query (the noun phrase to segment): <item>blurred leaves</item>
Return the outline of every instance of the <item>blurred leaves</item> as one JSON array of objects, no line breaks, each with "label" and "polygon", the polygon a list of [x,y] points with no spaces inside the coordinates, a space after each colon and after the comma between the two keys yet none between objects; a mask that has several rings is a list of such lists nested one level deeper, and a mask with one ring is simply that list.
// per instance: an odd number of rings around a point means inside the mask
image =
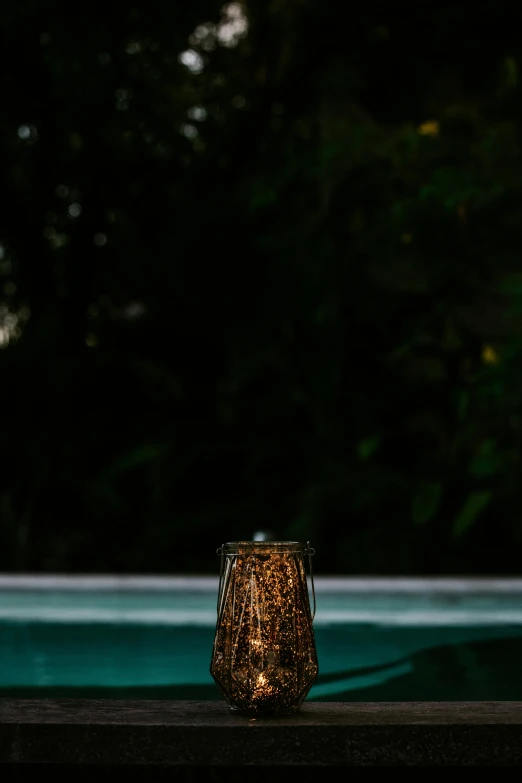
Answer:
[{"label": "blurred leaves", "polygon": [[510,56],[508,56],[503,60],[501,68],[501,73],[499,89],[498,93],[500,97],[506,96],[509,92],[514,90],[517,86],[519,81],[519,67],[516,59]]},{"label": "blurred leaves", "polygon": [[441,501],[443,490],[443,485],[439,482],[421,482],[414,492],[412,503],[412,520],[415,525],[421,526],[426,524],[436,515]]},{"label": "blurred leaves", "polygon": [[493,493],[490,491],[472,492],[466,500],[462,509],[455,519],[453,524],[452,531],[453,538],[459,538],[464,535],[491,501]]},{"label": "blurred leaves", "polygon": [[365,461],[369,459],[375,452],[379,447],[381,440],[380,436],[376,434],[359,442],[357,449],[360,461]]},{"label": "blurred leaves", "polygon": [[491,476],[501,471],[503,467],[503,462],[501,456],[497,450],[497,444],[495,440],[491,439],[486,439],[481,445],[479,451],[472,459],[469,466],[469,474],[479,476]]},{"label": "blurred leaves", "polygon": [[148,444],[133,450],[119,459],[111,463],[109,467],[106,471],[106,476],[113,476],[134,469],[138,467],[155,463],[163,459],[170,450],[170,445],[160,444]]},{"label": "blurred leaves", "polygon": [[[1,10],[7,38],[0,54],[5,79],[0,139],[3,203],[0,219],[0,361],[5,457],[0,487],[0,568],[171,569],[172,542],[184,549],[183,569],[215,569],[212,543],[207,560],[192,544],[194,537],[217,542],[268,527],[278,535],[314,540],[324,571],[394,572],[512,570],[520,535],[518,516],[522,446],[522,268],[522,161],[519,63],[522,55],[518,21],[507,1],[475,5],[472,14],[453,4],[413,8],[404,20],[387,8],[355,10],[347,27],[334,0],[253,1],[228,8],[212,0],[168,5],[157,0],[116,8],[102,18],[91,8],[78,21],[76,8],[24,0]],[[234,32],[232,21],[245,11],[249,20]],[[432,56],[443,40],[444,59]],[[494,535],[502,517],[503,539]]]}]

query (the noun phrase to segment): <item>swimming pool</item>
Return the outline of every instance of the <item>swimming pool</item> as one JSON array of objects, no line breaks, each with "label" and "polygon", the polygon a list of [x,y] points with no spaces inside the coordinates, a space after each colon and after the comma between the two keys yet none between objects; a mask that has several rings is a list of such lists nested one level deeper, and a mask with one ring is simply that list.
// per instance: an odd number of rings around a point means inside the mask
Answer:
[{"label": "swimming pool", "polygon": [[[217,578],[209,577],[22,577],[0,576],[0,696],[77,696],[123,698],[220,699],[220,695],[208,672],[216,617]],[[452,700],[522,700],[522,580],[400,579],[323,578],[316,578],[317,612],[314,625],[321,673],[308,699],[353,701]]]}]

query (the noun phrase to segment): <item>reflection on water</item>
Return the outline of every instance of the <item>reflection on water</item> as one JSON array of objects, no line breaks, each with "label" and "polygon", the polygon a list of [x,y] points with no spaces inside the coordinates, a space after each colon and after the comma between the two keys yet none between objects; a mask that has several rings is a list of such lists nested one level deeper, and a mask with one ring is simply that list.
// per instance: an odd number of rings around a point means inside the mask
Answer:
[{"label": "reflection on water", "polygon": [[382,683],[348,691],[342,691],[320,700],[329,701],[476,701],[498,700],[522,701],[522,672],[520,666],[522,651],[522,638],[511,638],[444,646],[422,651],[412,656],[410,672],[391,678]]},{"label": "reflection on water", "polygon": [[[208,672],[214,629],[190,627],[92,625],[30,624],[19,622],[1,622],[0,627],[0,696],[53,697],[206,699],[222,699]],[[323,701],[426,701],[522,700],[522,627],[475,628],[403,628],[368,625],[353,626],[317,628],[320,675],[308,698]]]}]

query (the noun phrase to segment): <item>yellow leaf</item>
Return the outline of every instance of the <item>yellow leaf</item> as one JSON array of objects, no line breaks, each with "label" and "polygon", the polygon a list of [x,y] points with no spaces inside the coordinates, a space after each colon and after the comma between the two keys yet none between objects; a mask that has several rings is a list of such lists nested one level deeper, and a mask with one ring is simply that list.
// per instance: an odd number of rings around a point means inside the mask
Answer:
[{"label": "yellow leaf", "polygon": [[417,129],[419,134],[421,135],[434,137],[439,135],[440,127],[438,121],[434,120],[430,120],[420,124]]},{"label": "yellow leaf", "polygon": [[498,364],[500,362],[500,358],[498,354],[495,350],[492,345],[484,345],[482,351],[482,359],[484,363],[492,365]]}]

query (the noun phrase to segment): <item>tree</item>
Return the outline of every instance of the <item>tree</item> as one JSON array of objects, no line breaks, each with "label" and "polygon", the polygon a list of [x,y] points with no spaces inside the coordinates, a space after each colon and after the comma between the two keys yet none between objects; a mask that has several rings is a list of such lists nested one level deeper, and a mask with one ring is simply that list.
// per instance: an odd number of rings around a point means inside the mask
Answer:
[{"label": "tree", "polygon": [[55,2],[53,13],[27,1],[2,11],[10,37],[2,53],[5,74],[22,60],[26,70],[6,85],[1,135],[5,204],[0,227],[4,288],[1,365],[6,455],[1,481],[1,568],[64,570],[213,570],[213,545],[269,526],[279,538],[313,538],[324,570],[369,572],[511,571],[521,534],[516,515],[522,418],[519,408],[520,293],[519,226],[520,141],[518,12],[511,5],[483,2],[474,7],[473,26],[465,4],[401,4],[401,8],[373,2],[343,18],[337,3],[308,0],[236,3],[146,4],[115,8],[102,19],[89,10],[75,23],[70,7]]}]

